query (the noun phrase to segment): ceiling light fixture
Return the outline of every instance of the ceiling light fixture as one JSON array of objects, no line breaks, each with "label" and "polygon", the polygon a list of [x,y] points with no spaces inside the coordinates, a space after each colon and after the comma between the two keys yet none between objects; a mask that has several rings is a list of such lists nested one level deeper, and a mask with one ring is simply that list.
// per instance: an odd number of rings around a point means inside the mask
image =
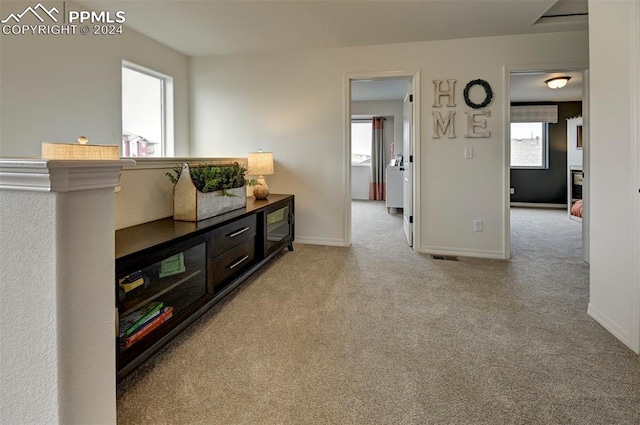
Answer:
[{"label": "ceiling light fixture", "polygon": [[567,76],[566,76],[562,76],[560,77],[556,77],[546,80],[545,82],[550,89],[557,89],[562,88],[567,85],[568,81],[572,78]]}]

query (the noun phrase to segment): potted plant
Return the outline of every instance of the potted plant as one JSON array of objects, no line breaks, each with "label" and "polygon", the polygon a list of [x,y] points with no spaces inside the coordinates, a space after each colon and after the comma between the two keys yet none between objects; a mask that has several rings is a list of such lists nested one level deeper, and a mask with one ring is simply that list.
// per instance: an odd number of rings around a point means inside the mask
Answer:
[{"label": "potted plant", "polygon": [[173,199],[174,219],[182,221],[198,221],[228,212],[236,209],[243,208],[246,204],[245,186],[257,184],[254,180],[246,180],[245,175],[248,168],[235,162],[231,164],[204,164],[190,165],[186,163],[175,168],[166,174],[174,184],[174,195]]}]

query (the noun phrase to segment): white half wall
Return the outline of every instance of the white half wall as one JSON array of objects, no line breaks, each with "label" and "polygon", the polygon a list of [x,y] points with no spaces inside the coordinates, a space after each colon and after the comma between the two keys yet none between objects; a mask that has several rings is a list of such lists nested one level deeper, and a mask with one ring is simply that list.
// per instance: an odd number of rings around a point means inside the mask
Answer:
[{"label": "white half wall", "polygon": [[[93,35],[0,35],[0,156],[40,156],[40,145],[42,141],[63,142],[75,142],[79,135],[86,135],[92,144],[121,145],[121,60],[126,60],[173,77],[174,89],[174,122],[175,156],[189,156],[189,104],[188,61],[187,57],[128,28],[124,28],[124,34],[107,36]],[[0,5],[0,16],[5,16],[22,3],[2,1]],[[85,8],[67,0],[66,10]]]},{"label": "white half wall", "polygon": [[114,187],[118,184],[121,167],[133,161],[57,161],[0,159],[0,328],[0,372],[2,379],[0,390],[0,424],[116,424],[116,319],[114,313]]},{"label": "white half wall", "polygon": [[638,282],[634,275],[634,267],[638,267],[636,244],[638,240],[638,191],[639,183],[637,174],[639,145],[637,123],[639,110],[633,106],[640,100],[637,83],[640,57],[637,50],[640,45],[638,26],[640,17],[638,2],[611,2],[589,1],[590,73],[590,224],[590,299],[588,313],[624,343],[638,353],[640,349],[638,330]]},{"label": "white half wall", "polygon": [[246,158],[136,158],[136,165],[127,166],[122,170],[120,182],[120,190],[115,193],[115,226],[116,230],[168,217],[173,216],[173,185],[166,174],[185,162],[190,164],[205,163],[225,164],[237,162],[246,166],[247,160]]},{"label": "white half wall", "polygon": [[[352,73],[398,71],[411,75],[421,71],[421,111],[421,156],[419,164],[421,179],[416,189],[422,194],[420,251],[439,250],[491,257],[505,258],[506,169],[504,131],[504,66],[549,63],[588,62],[588,36],[586,32],[572,32],[412,43],[267,54],[197,58],[191,58],[191,132],[193,140],[192,156],[242,156],[258,148],[274,152],[276,163],[275,175],[268,178],[273,193],[292,193],[296,195],[296,239],[344,244],[347,180],[344,164],[344,128],[348,123],[345,109],[345,74]],[[487,121],[491,136],[483,139],[464,138],[467,128],[463,90],[468,81],[480,78],[490,82],[494,95]],[[433,138],[433,80],[456,79],[456,139]],[[474,219],[484,220],[484,232],[473,232]],[[466,146],[474,148],[474,160],[463,159]]]}]

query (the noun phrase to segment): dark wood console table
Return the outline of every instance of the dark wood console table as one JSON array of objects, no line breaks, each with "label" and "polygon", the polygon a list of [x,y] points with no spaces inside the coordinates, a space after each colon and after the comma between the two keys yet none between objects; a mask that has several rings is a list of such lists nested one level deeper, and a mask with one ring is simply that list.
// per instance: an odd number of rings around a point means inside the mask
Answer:
[{"label": "dark wood console table", "polygon": [[[248,198],[246,207],[198,222],[179,222],[170,217],[116,231],[115,240],[116,254],[116,302],[121,331],[117,337],[117,380],[121,380],[149,358],[233,289],[285,248],[293,251],[294,231],[294,196],[270,194],[267,200]],[[122,333],[125,323],[129,324],[128,333]]]}]

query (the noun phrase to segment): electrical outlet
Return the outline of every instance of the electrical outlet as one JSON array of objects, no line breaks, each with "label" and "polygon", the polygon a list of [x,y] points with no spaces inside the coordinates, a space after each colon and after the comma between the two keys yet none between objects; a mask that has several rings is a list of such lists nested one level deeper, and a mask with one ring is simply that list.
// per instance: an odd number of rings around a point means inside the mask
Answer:
[{"label": "electrical outlet", "polygon": [[483,221],[481,220],[474,220],[474,230],[477,232],[482,232],[483,230]]},{"label": "electrical outlet", "polygon": [[513,194],[511,195],[515,194],[515,188],[510,188],[510,194]]},{"label": "electrical outlet", "polygon": [[472,159],[473,157],[473,148],[471,147],[465,147],[464,150],[464,158],[467,159]]}]

